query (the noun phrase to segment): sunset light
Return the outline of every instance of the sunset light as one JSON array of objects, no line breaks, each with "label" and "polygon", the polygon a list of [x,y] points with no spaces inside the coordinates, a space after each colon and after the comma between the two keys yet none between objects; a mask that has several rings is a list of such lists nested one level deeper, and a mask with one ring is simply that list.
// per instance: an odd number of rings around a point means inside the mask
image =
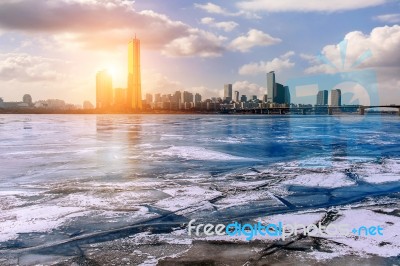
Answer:
[{"label": "sunset light", "polygon": [[192,0],[0,0],[0,265],[47,266],[125,265],[150,266],[226,265],[230,266],[283,265],[344,265],[400,265],[400,0]]}]

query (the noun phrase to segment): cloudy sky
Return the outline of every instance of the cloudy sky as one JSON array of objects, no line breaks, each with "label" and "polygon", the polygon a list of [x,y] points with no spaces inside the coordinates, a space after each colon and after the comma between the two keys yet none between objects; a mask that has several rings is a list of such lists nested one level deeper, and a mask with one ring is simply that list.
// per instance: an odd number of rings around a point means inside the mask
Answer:
[{"label": "cloudy sky", "polygon": [[[143,93],[170,93],[176,90],[185,90],[202,93],[205,97],[222,96],[223,83],[233,83],[235,88],[244,94],[262,96],[265,92],[266,83],[265,72],[275,70],[278,82],[284,83],[294,78],[370,69],[376,71],[381,103],[400,103],[400,1],[396,0],[247,0],[231,1],[139,0],[133,1],[115,0],[1,0],[0,5],[0,96],[6,101],[18,101],[26,93],[32,94],[34,100],[56,98],[79,104],[84,100],[95,101],[95,73],[105,67],[112,72],[114,87],[126,87],[127,65],[127,43],[135,34],[141,41]],[[346,63],[342,66],[339,43],[347,39],[347,50]],[[367,50],[372,56],[354,68],[353,64]],[[337,69],[316,58],[320,53],[324,55]]]}]

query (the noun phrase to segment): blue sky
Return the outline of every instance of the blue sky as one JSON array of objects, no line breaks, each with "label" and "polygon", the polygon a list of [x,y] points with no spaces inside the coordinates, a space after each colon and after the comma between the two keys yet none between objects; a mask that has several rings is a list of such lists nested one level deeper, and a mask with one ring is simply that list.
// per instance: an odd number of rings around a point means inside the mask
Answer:
[{"label": "blue sky", "polygon": [[[399,91],[400,55],[397,51],[400,45],[400,2],[395,0],[312,1],[296,0],[276,1],[262,0],[225,1],[141,0],[134,1],[113,0],[109,1],[93,0],[63,0],[52,1],[4,0],[0,4],[0,97],[7,101],[20,100],[25,93],[30,93],[34,99],[60,98],[73,103],[80,103],[84,100],[95,101],[95,72],[105,67],[114,73],[114,87],[126,87],[126,44],[135,32],[142,42],[142,74],[144,93],[170,93],[176,90],[199,92],[205,97],[221,96],[224,83],[233,83],[235,88],[244,94],[262,96],[266,87],[265,72],[276,70],[278,82],[284,83],[289,79],[311,75],[333,74],[332,69],[315,60],[314,56],[323,53],[334,63],[340,63],[340,53],[336,45],[344,39],[348,39],[348,62],[354,61],[362,52],[371,49],[373,56],[361,65],[359,69],[372,69],[377,72],[381,103],[400,102]],[[353,70],[346,67],[343,71]]]}]

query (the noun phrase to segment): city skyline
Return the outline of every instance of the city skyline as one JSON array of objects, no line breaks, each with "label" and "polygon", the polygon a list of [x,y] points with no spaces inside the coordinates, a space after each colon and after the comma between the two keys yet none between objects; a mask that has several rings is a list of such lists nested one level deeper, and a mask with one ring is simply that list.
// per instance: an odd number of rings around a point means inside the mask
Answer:
[{"label": "city skyline", "polygon": [[[19,101],[23,94],[30,93],[34,99],[59,98],[80,105],[85,99],[95,103],[95,81],[92,77],[101,69],[108,69],[113,78],[115,88],[126,88],[126,49],[127,39],[137,33],[141,40],[142,95],[164,91],[168,94],[178,90],[197,91],[205,97],[223,96],[219,84],[231,83],[233,91],[240,91],[244,94],[262,97],[267,86],[264,76],[266,72],[275,71],[278,75],[277,83],[285,84],[288,78],[332,73],[338,71],[315,58],[322,52],[340,71],[363,69],[376,70],[381,103],[388,104],[394,100],[399,101],[399,55],[397,51],[400,39],[399,15],[392,12],[398,8],[398,3],[385,0],[338,4],[301,2],[266,5],[264,1],[242,1],[236,2],[212,1],[183,2],[172,1],[167,4],[158,0],[133,2],[114,0],[108,5],[101,1],[57,1],[57,6],[41,0],[35,1],[35,8],[41,11],[17,21],[18,15],[32,9],[32,2],[22,0],[17,2],[8,0],[0,2],[0,56],[2,60],[0,67],[0,86],[4,88],[0,96],[9,101]],[[369,49],[372,56],[355,69],[351,66],[362,53]],[[343,69],[338,44],[345,39],[349,42]],[[80,14],[72,19],[70,14]]]}]

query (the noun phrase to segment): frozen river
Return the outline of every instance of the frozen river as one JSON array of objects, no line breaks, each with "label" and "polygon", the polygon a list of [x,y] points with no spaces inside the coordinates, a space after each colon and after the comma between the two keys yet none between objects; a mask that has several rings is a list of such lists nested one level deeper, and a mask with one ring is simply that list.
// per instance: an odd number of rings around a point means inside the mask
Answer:
[{"label": "frozen river", "polygon": [[[309,223],[353,223],[357,226],[380,225],[384,227],[384,235],[379,237],[355,237],[351,234],[333,239],[325,235],[318,236],[326,242],[299,244],[300,250],[283,245],[278,248],[294,251],[290,256],[316,261],[345,256],[384,258],[385,263],[392,262],[400,253],[400,210],[400,118],[396,116],[343,116],[159,115],[0,115],[0,265],[46,263],[74,259],[79,256],[98,260],[106,251],[100,250],[115,240],[122,255],[115,259],[131,260],[135,264],[154,264],[168,257],[193,257],[189,251],[196,247],[194,240],[202,242],[221,241],[239,244],[247,243],[245,238],[222,236],[193,238],[187,235],[186,224],[192,219],[206,223],[252,222],[259,221],[302,221]],[[140,247],[154,244],[165,245],[171,249],[167,252],[144,250]],[[274,239],[258,239],[260,245],[274,247]],[[126,254],[121,251],[123,241],[128,241],[130,248]],[[245,254],[260,253],[263,258],[263,250],[252,249]],[[305,241],[294,237],[294,241]]]}]

